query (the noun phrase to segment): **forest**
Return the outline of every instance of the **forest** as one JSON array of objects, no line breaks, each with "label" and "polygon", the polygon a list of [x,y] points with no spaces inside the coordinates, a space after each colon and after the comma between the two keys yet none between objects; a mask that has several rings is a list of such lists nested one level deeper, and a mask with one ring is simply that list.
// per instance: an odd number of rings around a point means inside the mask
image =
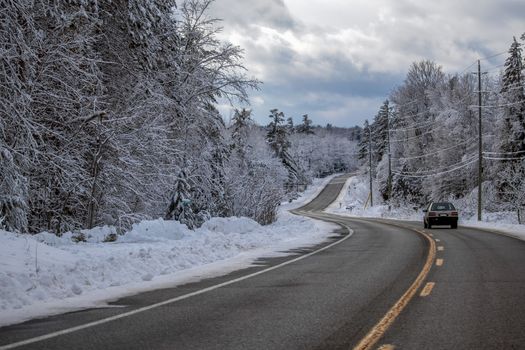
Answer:
[{"label": "forest", "polygon": [[[249,109],[249,92],[260,87],[261,82],[250,76],[244,65],[242,48],[219,40],[217,34],[220,30],[219,20],[208,15],[211,0],[188,0],[116,1],[74,0],[52,2],[4,0],[1,14],[0,95],[0,229],[21,233],[52,232],[59,235],[64,232],[103,225],[114,225],[121,231],[144,219],[159,218],[177,220],[191,228],[197,227],[210,217],[247,216],[263,224],[273,223],[279,203],[294,198],[314,177],[356,168],[355,147],[361,128],[346,129],[314,126],[306,114],[297,125],[278,108],[268,112],[268,125],[255,125]],[[239,107],[229,122],[225,122],[216,107],[219,98]]]},{"label": "forest", "polygon": [[[497,55],[506,59],[502,66],[477,76],[475,62],[460,73],[447,74],[435,61],[419,61],[410,65],[404,83],[394,88],[372,121],[361,127],[314,126],[308,114],[290,117],[277,108],[268,111],[267,125],[255,124],[249,108],[249,93],[260,88],[262,82],[250,76],[243,62],[243,48],[219,40],[220,20],[209,16],[210,0],[109,1],[75,0],[52,2],[5,0],[2,15],[0,66],[0,229],[24,233],[49,232],[58,233],[110,224],[122,232],[141,220],[163,217],[195,228],[211,217],[246,216],[264,225],[274,222],[279,204],[296,197],[315,177],[358,169],[371,174],[378,186],[375,200],[395,206],[422,205],[432,199],[462,199],[466,210],[474,210],[478,185],[479,145],[479,111],[481,106],[483,209],[515,211],[520,222],[525,199],[525,107],[522,46],[525,36],[514,38],[508,51]],[[228,101],[235,111],[227,122],[217,109],[218,101]]]},{"label": "forest", "polygon": [[464,212],[473,216],[477,206],[479,160],[481,155],[482,207],[486,212],[511,211],[516,213],[518,223],[524,222],[522,211],[525,206],[525,120],[524,59],[521,51],[525,34],[519,40],[513,39],[507,51],[479,61],[480,66],[496,56],[504,58],[504,63],[488,71],[477,70],[478,62],[474,62],[460,73],[446,74],[439,65],[431,61],[414,62],[410,67],[404,82],[393,90],[388,99],[380,106],[377,114],[371,122],[365,122],[357,153],[362,171],[371,174],[378,187],[377,198],[379,202],[395,206],[422,206],[432,200],[460,201]]}]

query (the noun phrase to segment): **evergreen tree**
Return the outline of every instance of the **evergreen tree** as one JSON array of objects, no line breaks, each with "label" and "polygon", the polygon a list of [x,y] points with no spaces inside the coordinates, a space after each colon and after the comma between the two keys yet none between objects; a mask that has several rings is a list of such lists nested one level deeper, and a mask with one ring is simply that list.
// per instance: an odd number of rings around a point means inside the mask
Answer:
[{"label": "evergreen tree", "polygon": [[372,144],[374,161],[377,165],[377,170],[376,174],[379,186],[379,190],[384,200],[387,200],[389,196],[389,188],[388,183],[389,179],[388,166],[388,158],[387,158],[390,147],[389,141],[391,109],[388,100],[385,99],[374,119],[374,121],[371,127],[373,134]]},{"label": "evergreen tree", "polygon": [[525,147],[525,109],[524,70],[521,44],[514,38],[509,50],[509,56],[504,65],[505,69],[503,74],[501,92],[504,108],[502,117],[499,121],[498,131],[499,149],[503,158],[512,158],[508,160],[501,160],[498,168],[498,179],[497,184],[501,199],[510,198],[504,194],[511,192],[512,181],[509,177],[509,174],[523,173],[522,165],[517,158],[524,155]]},{"label": "evergreen tree", "polygon": [[278,109],[271,109],[269,117],[271,120],[267,127],[268,130],[267,137],[268,142],[277,157],[282,158],[284,153],[285,153],[290,145],[287,137],[288,135],[286,128],[283,124],[285,117],[283,112],[279,112]]},{"label": "evergreen tree", "polygon": [[192,206],[191,187],[188,181],[188,177],[184,169],[179,172],[174,186],[174,190],[171,196],[169,206],[164,218],[167,220],[178,220],[192,230],[195,226],[195,217],[193,213]]},{"label": "evergreen tree", "polygon": [[369,148],[370,126],[368,120],[365,120],[362,131],[360,141],[359,139],[358,146],[358,152],[357,157],[360,162],[361,165],[367,163],[368,161]]},{"label": "evergreen tree", "polygon": [[381,161],[384,155],[388,152],[389,132],[389,120],[391,109],[389,106],[389,101],[385,100],[381,106],[380,109],[375,117],[371,127],[374,136],[373,139],[373,150],[374,148],[373,156],[377,162]]},{"label": "evergreen tree", "polygon": [[286,128],[283,124],[284,118],[284,113],[280,112],[276,109],[272,109],[269,117],[271,121],[267,127],[268,131],[267,136],[267,140],[276,157],[280,158],[283,164],[288,171],[288,181],[287,186],[290,190],[296,183],[304,181],[304,176],[302,171],[290,154],[288,150],[290,146],[290,143],[288,139],[288,133]]},{"label": "evergreen tree", "polygon": [[230,147],[237,152],[242,160],[246,159],[245,158],[247,143],[249,129],[248,126],[253,122],[251,118],[251,110],[243,109],[239,111],[238,109],[235,110],[234,115],[232,119],[231,131],[231,137],[233,142]]},{"label": "evergreen tree", "polygon": [[288,117],[286,126],[288,134],[293,134],[295,132],[295,128],[294,124],[293,119],[292,117]]},{"label": "evergreen tree", "polygon": [[314,134],[313,128],[312,125],[312,120],[308,118],[308,116],[306,113],[302,118],[302,123],[297,127],[297,131],[300,133],[302,133],[308,135]]},{"label": "evergreen tree", "polygon": [[509,50],[509,56],[505,63],[505,70],[502,79],[502,85],[501,92],[504,102],[504,115],[500,127],[500,146],[501,152],[516,152],[525,151],[525,107],[524,70],[521,44],[514,38],[513,42]]}]

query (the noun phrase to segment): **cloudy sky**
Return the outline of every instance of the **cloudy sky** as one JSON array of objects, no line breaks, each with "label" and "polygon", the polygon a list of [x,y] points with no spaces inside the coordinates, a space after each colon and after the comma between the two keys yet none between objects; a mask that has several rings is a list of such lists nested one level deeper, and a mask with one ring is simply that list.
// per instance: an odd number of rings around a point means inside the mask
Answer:
[{"label": "cloudy sky", "polygon": [[[479,58],[495,55],[507,51],[513,36],[519,37],[525,30],[525,1],[519,0],[327,0],[216,0],[211,10],[211,16],[223,19],[221,38],[242,47],[245,52],[245,64],[251,75],[264,82],[259,91],[251,92],[251,101],[254,117],[261,124],[267,124],[270,109],[277,108],[298,122],[303,114],[308,114],[315,124],[345,126],[361,125],[365,119],[371,119],[393,88],[402,83],[411,62],[428,58],[443,66],[445,73],[462,72]],[[504,62],[506,54],[482,61],[484,69],[494,71]]]}]

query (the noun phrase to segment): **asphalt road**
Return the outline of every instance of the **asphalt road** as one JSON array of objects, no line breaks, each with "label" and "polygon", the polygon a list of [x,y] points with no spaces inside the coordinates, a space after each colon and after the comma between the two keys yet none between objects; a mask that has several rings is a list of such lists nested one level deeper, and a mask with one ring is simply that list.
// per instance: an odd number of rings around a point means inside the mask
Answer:
[{"label": "asphalt road", "polygon": [[[423,269],[433,245],[425,237],[420,223],[401,223],[405,228],[382,222],[353,219],[318,213],[335,199],[344,182],[344,177],[334,179],[316,199],[297,211],[343,225],[329,241],[320,245],[296,250],[291,256],[261,260],[257,265],[228,275],[173,288],[154,291],[122,299],[115,303],[117,307],[89,310],[50,317],[0,329],[0,346],[50,334],[54,336],[18,347],[22,349],[348,349],[356,346],[410,288]],[[441,229],[424,230],[438,239],[436,257],[442,260],[442,266],[435,266],[434,261],[428,275],[404,308],[395,309],[393,321],[372,348],[391,343],[397,349],[525,349],[525,243],[508,237],[461,227],[457,230]],[[421,289],[429,282],[435,283],[427,296],[420,296]],[[353,232],[349,237],[346,227],[350,227]]]},{"label": "asphalt road", "polygon": [[[471,228],[460,227],[456,230],[443,227],[424,230],[433,234],[437,246],[436,263],[427,277],[426,283],[435,283],[429,296],[417,296],[403,312],[381,340],[381,343],[394,345],[398,349],[525,349],[525,242],[512,238]],[[406,223],[416,227],[422,227],[422,223]]]}]

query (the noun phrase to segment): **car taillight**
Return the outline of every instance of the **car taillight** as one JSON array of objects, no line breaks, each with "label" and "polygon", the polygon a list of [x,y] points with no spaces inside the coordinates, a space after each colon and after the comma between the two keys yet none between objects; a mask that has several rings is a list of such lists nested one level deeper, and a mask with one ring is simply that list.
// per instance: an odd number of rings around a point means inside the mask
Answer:
[{"label": "car taillight", "polygon": [[429,212],[429,216],[433,216],[431,217],[436,216],[436,213],[434,212]]},{"label": "car taillight", "polygon": [[458,216],[458,212],[451,212],[451,216]]}]

